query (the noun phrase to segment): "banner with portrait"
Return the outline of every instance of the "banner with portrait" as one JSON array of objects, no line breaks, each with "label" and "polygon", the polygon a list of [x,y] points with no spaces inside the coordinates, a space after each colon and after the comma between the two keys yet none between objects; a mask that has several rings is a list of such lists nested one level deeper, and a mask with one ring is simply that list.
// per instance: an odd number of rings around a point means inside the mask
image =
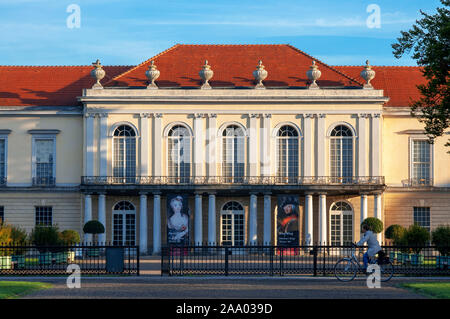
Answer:
[{"label": "banner with portrait", "polygon": [[185,194],[167,194],[167,243],[170,244],[189,245],[189,217],[190,215],[188,202],[189,196]]},{"label": "banner with portrait", "polygon": [[299,201],[298,196],[284,195],[279,195],[277,198],[277,245],[284,246],[299,246]]}]

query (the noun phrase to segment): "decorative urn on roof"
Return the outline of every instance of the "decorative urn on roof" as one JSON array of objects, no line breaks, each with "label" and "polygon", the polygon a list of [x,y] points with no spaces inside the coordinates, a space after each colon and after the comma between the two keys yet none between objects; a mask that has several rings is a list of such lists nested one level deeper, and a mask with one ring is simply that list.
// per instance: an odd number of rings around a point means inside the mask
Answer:
[{"label": "decorative urn on roof", "polygon": [[158,89],[158,87],[155,83],[155,81],[160,75],[160,71],[159,71],[154,63],[154,60],[152,60],[147,71],[145,72],[146,76],[150,82],[150,83],[147,87],[147,89]]},{"label": "decorative urn on roof", "polygon": [[208,62],[206,59],[205,62],[201,69],[199,73],[199,75],[203,82],[201,89],[211,89],[211,87],[208,81],[213,77],[214,73],[209,64],[208,66]]},{"label": "decorative urn on roof", "polygon": [[93,63],[91,64],[95,67],[90,73],[93,78],[96,79],[96,83],[92,86],[92,89],[101,89],[104,87],[100,84],[100,80],[101,80],[105,77],[106,73],[102,68],[102,66],[98,58],[95,63]]},{"label": "decorative urn on roof", "polygon": [[316,64],[314,60],[313,60],[309,70],[306,73],[307,76],[310,81],[312,81],[308,88],[311,89],[319,89],[319,87],[317,83],[316,82],[320,77],[321,76],[321,72]]},{"label": "decorative urn on roof", "polygon": [[364,89],[373,89],[373,87],[370,83],[370,82],[375,76],[376,72],[373,70],[372,70],[368,60],[366,60],[366,65],[364,69],[360,74],[361,76],[366,82],[363,86]]},{"label": "decorative urn on roof", "polygon": [[264,65],[262,64],[262,60],[259,60],[259,62],[257,66],[255,71],[253,71],[253,75],[257,83],[255,87],[255,89],[265,89],[264,85],[263,85],[262,81],[267,77],[268,73],[265,69]]}]

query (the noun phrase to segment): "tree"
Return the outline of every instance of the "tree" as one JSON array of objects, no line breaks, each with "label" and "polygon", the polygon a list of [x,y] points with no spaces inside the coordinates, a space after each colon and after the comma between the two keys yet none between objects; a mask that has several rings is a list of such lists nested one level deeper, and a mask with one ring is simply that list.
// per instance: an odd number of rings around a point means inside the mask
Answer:
[{"label": "tree", "polygon": [[369,229],[370,230],[374,233],[381,233],[383,230],[383,225],[382,221],[377,218],[373,217],[369,217],[365,219],[364,219],[362,223],[361,224],[361,228],[365,225],[367,225]]},{"label": "tree", "polygon": [[[420,99],[412,103],[411,108],[411,114],[421,122],[425,124],[425,131],[431,144],[438,137],[443,135],[445,130],[449,127],[450,123],[449,71],[450,53],[450,0],[440,0],[444,7],[436,9],[437,13],[432,16],[420,10],[423,19],[417,20],[410,30],[406,32],[401,31],[401,37],[397,38],[397,42],[392,45],[393,53],[396,58],[400,58],[405,54],[410,54],[413,50],[412,58],[416,60],[418,65],[423,67],[423,73],[428,82],[424,85],[417,86],[422,95]],[[450,138],[445,145],[450,147]]]}]

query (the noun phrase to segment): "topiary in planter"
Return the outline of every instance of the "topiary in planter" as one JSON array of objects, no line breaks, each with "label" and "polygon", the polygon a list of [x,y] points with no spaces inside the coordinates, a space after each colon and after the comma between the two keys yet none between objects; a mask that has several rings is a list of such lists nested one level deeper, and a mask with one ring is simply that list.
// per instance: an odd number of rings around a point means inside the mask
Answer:
[{"label": "topiary in planter", "polygon": [[401,238],[404,234],[406,230],[403,226],[396,224],[392,224],[394,225],[390,225],[385,231],[385,238],[393,241],[393,242],[395,246],[397,241],[398,243],[399,238]]},{"label": "topiary in planter", "polygon": [[64,244],[65,245],[69,246],[77,244],[80,242],[80,236],[77,231],[73,230],[64,230],[59,234],[60,238],[60,239]]},{"label": "topiary in planter", "polygon": [[83,232],[88,234],[92,234],[93,236],[93,242],[96,242],[96,235],[99,234],[104,233],[105,231],[105,229],[102,223],[96,220],[91,220],[86,223],[83,228]]},{"label": "topiary in planter", "polygon": [[414,253],[419,254],[425,245],[426,245],[430,238],[430,235],[428,231],[424,228],[416,224],[414,224],[409,227],[403,236],[407,244],[411,249]]},{"label": "topiary in planter", "polygon": [[383,225],[382,221],[377,218],[373,217],[367,217],[361,224],[361,228],[365,225],[367,225],[369,229],[370,230],[374,233],[381,233],[383,230]]}]

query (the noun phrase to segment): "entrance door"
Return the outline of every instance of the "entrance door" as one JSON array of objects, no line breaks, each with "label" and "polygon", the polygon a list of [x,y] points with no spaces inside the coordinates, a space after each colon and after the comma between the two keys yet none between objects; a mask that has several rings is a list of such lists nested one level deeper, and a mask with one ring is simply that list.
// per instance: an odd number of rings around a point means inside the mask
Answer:
[{"label": "entrance door", "polygon": [[222,245],[235,246],[243,246],[244,244],[245,233],[244,230],[244,210],[241,204],[237,202],[232,201],[225,204],[222,209],[221,214],[221,241]]},{"label": "entrance door", "polygon": [[351,207],[348,203],[340,201],[342,202],[337,202],[332,205],[330,211],[330,241],[331,245],[337,246],[346,245],[350,245],[353,241],[353,211]]},{"label": "entrance door", "polygon": [[112,230],[113,238],[113,245],[136,245],[136,213],[135,208],[130,202],[126,201],[121,201],[114,206],[112,223],[113,231]]}]

